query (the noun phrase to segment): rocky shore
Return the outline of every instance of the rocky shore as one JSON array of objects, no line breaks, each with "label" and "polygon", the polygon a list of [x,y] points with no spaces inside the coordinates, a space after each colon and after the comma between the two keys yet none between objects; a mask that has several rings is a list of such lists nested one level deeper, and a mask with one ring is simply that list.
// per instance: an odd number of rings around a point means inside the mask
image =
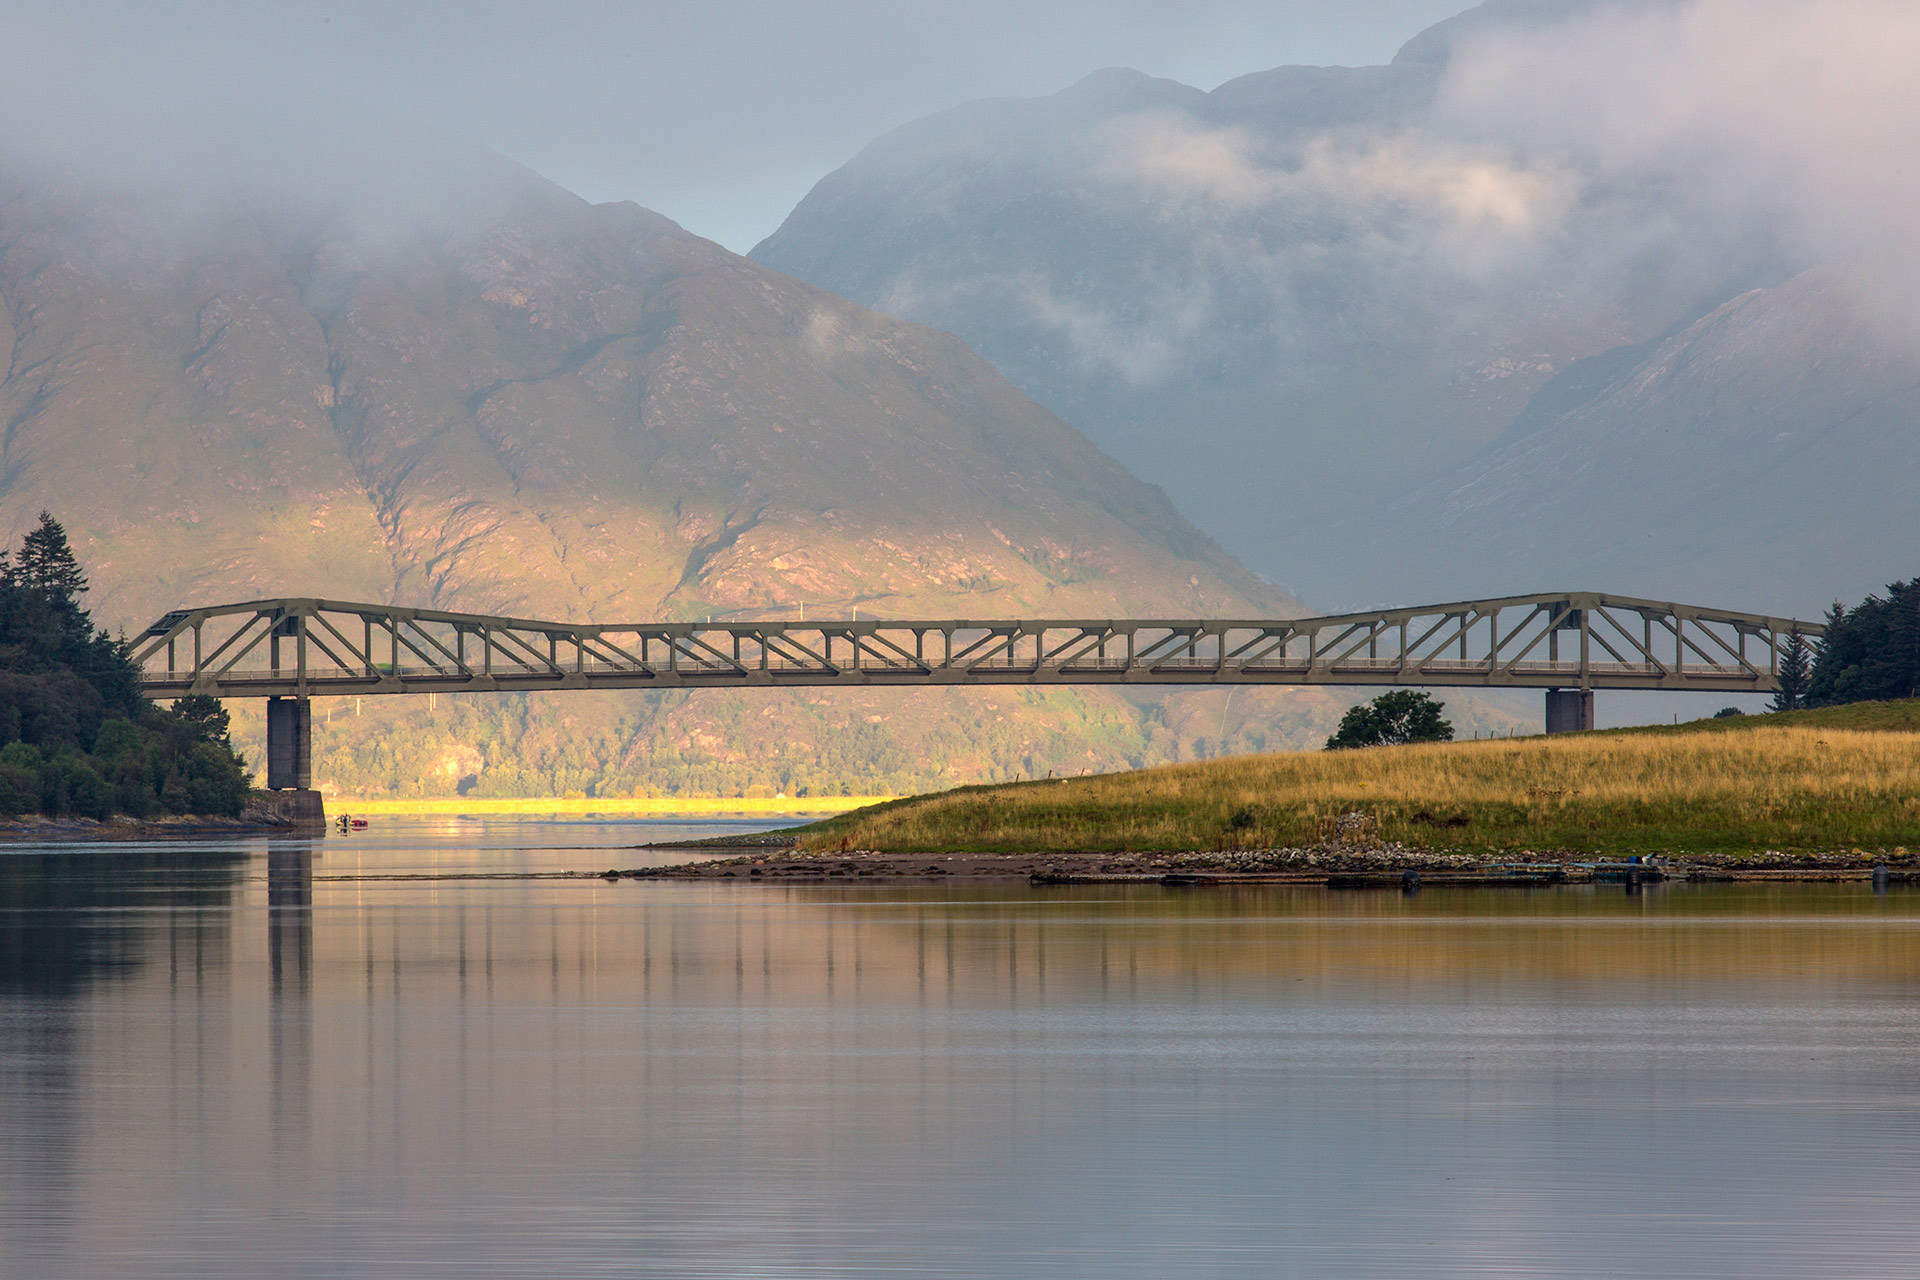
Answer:
[{"label": "rocky shore", "polygon": [[1920,861],[1905,849],[1741,856],[1694,854],[1611,860],[1577,852],[1527,851],[1499,859],[1395,844],[1328,844],[1308,847],[1175,853],[897,854],[867,850],[812,852],[762,846],[714,858],[669,866],[607,871],[606,878],[780,882],[918,879],[1025,880],[1037,884],[1152,882],[1174,885],[1253,883],[1319,884],[1332,888],[1475,886],[1489,887],[1606,882],[1646,884],[1664,881],[1869,880],[1887,883],[1920,882]]}]

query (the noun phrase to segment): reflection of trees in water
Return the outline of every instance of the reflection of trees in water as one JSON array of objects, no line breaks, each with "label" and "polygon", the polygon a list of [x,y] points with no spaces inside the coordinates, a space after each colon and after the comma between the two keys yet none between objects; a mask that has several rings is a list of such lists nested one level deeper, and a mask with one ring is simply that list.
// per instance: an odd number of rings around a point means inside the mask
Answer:
[{"label": "reflection of trees in water", "polygon": [[[1400,1071],[1402,1044],[1449,1035],[1447,1019],[1404,1022],[1403,1011],[1471,995],[1497,1022],[1592,1046],[1618,1024],[1539,1019],[1538,1008],[1592,985],[1631,1005],[1636,978],[1658,997],[1681,975],[1772,980],[1794,997],[1821,983],[1920,981],[1920,934],[1907,927],[1920,894],[1874,898],[1864,885],[1459,892],[1355,893],[1268,887],[1181,891],[1120,885],[1032,891],[1023,886],[807,887],[578,881],[347,882],[339,858],[319,887],[326,913],[315,929],[312,848],[267,841],[203,877],[156,866],[79,901],[92,929],[143,931],[153,942],[137,981],[97,980],[85,999],[73,965],[52,999],[10,975],[0,1001],[0,1201],[9,1207],[8,1261],[24,1273],[86,1274],[78,1259],[113,1235],[123,1205],[102,1192],[137,1185],[146,1221],[203,1211],[216,1191],[250,1207],[284,1258],[339,1241],[337,1223],[377,1222],[362,1189],[402,1173],[422,1187],[480,1188],[551,1169],[504,1192],[533,1205],[559,1178],[638,1169],[634,1204],[742,1182],[742,1170],[832,1158],[866,1173],[899,1153],[931,1152],[944,1168],[1006,1168],[1007,1135],[1088,1133],[1107,1096],[1173,1098],[1214,1087],[1213,1064]],[[226,927],[234,955],[195,972],[192,933]],[[1355,1027],[1387,1030],[1336,1054],[1326,1047]],[[148,1171],[136,1185],[101,1176],[128,1167]],[[1295,1020],[1292,1010],[1316,1001],[1327,1013]],[[1505,1023],[1509,1000],[1534,1002]],[[1241,1022],[1242,1009],[1281,1011]]]},{"label": "reflection of trees in water", "polygon": [[[228,907],[251,849],[242,848],[144,847],[0,856],[0,993],[30,993],[49,996],[70,995],[96,977],[129,972],[147,961],[163,938],[173,953],[183,946],[224,950],[230,922],[226,912],[194,909]],[[154,914],[126,915],[129,908],[145,908]]]},{"label": "reflection of trees in water", "polygon": [[311,1130],[312,1092],[312,1010],[310,1001],[312,966],[313,851],[310,841],[268,841],[268,955],[270,970],[269,1063],[271,1094],[271,1136],[276,1158],[295,1167],[307,1148]]},{"label": "reflection of trees in water", "polygon": [[79,999],[97,979],[129,977],[163,950],[175,961],[229,951],[230,919],[229,906],[250,850],[144,846],[136,848],[0,855],[0,1097],[12,1111],[8,1122],[11,1156],[0,1164],[0,1197],[12,1225],[8,1252],[54,1264],[65,1251],[81,1189],[76,1165],[85,1125],[76,1079],[85,1047]]}]

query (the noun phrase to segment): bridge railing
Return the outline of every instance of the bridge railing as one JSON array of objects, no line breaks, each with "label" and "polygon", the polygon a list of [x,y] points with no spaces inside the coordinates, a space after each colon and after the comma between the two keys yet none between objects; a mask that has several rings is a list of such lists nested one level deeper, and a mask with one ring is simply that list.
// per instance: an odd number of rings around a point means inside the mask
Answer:
[{"label": "bridge railing", "polygon": [[749,685],[1039,683],[1446,685],[1564,688],[1692,688],[1763,692],[1774,689],[1786,637],[1822,634],[1817,623],[1590,593],[1555,593],[1351,614],[1283,619],[829,621],[737,620],[717,623],[577,624],[304,598],[269,600],[170,613],[148,629],[135,647],[148,691],[164,696],[195,692],[234,696]]},{"label": "bridge railing", "polygon": [[[1660,677],[1666,670],[1654,664],[1554,662],[1514,663],[1507,675],[1577,677],[1586,671],[1598,678]],[[1315,667],[1302,658],[1243,664],[1229,670],[1253,674],[1268,672],[1299,674],[1335,672],[1358,677],[1406,670],[1398,660],[1348,660],[1335,666]],[[970,672],[1057,672],[1063,674],[1124,673],[1136,667],[1124,659],[1098,659],[1036,667],[1033,663],[1001,660],[971,664],[963,670]],[[835,671],[926,676],[947,668],[885,662],[866,658],[837,666]],[[408,682],[452,678],[457,675],[437,666],[380,667],[374,679]],[[1486,662],[1429,659],[1417,668],[1432,675],[1475,676],[1488,674]],[[306,672],[305,681],[317,687],[331,683],[361,684],[370,679],[364,672],[319,666]],[[191,686],[203,675],[193,669],[147,669],[142,678],[147,686]],[[588,677],[661,674],[658,669],[593,660],[577,670]],[[744,675],[756,670],[729,663],[683,661],[677,670],[683,674]],[[1212,658],[1160,660],[1152,669],[1207,674],[1220,669]],[[776,659],[766,669],[776,674],[810,675],[823,672],[821,668]],[[523,671],[493,673],[496,680],[556,678],[552,671],[530,669]],[[271,672],[244,672],[225,675],[223,684],[275,678]],[[1728,678],[1742,678],[1748,674],[1730,666],[1714,670]],[[561,675],[573,674],[576,669],[568,667]],[[1689,668],[1689,676],[1699,674],[1698,668]],[[283,672],[278,679],[295,678]]]}]

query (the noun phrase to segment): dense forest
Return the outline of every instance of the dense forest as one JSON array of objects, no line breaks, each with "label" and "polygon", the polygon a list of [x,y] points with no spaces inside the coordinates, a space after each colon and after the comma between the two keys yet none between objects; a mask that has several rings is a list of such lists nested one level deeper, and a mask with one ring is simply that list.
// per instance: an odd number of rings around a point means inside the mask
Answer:
[{"label": "dense forest", "polygon": [[1872,595],[1850,610],[1837,601],[1827,613],[1825,635],[1816,647],[1801,705],[1812,707],[1920,697],[1920,579],[1890,583],[1885,597]]},{"label": "dense forest", "polygon": [[128,644],[95,627],[80,599],[88,587],[61,525],[45,512],[16,552],[0,554],[0,813],[10,818],[26,813],[103,819],[118,813],[144,818],[160,814],[239,815],[248,799],[250,779],[230,742],[227,712],[213,698],[189,697],[164,710],[142,694]]}]

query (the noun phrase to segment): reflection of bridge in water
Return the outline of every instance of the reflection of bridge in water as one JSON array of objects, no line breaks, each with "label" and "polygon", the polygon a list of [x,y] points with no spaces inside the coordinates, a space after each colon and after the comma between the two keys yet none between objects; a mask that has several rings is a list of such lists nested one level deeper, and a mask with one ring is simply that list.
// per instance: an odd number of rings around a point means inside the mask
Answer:
[{"label": "reflection of bridge in water", "polygon": [[268,698],[269,788],[308,787],[311,696],[553,690],[968,685],[1297,685],[1534,688],[1546,690],[1548,733],[1592,728],[1595,689],[1706,690],[1731,694],[1773,692],[1788,637],[1822,635],[1819,623],[1593,593],[1550,593],[1338,615],[1276,619],[1190,619],[680,622],[631,624],[568,623],[306,598],[275,599],[169,613],[146,630],[135,649],[149,695]]}]

